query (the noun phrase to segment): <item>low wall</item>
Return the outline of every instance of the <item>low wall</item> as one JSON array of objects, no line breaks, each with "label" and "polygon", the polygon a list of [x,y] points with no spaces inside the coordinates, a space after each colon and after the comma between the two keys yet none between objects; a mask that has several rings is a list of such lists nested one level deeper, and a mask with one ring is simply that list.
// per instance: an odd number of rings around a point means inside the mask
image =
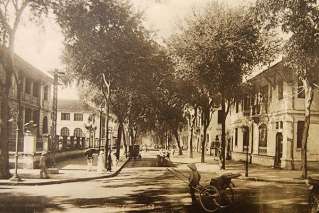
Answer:
[{"label": "low wall", "polygon": [[[267,166],[273,166],[274,164],[274,158],[273,156],[259,155],[253,154],[252,156],[249,152],[249,159],[250,161],[250,158],[252,163]],[[246,161],[246,153],[240,152],[232,152],[232,159],[236,161]]]},{"label": "low wall", "polygon": [[[41,152],[37,152],[33,154],[29,154],[19,153],[18,162],[18,168],[22,168],[35,169],[39,168],[39,161],[41,154]],[[55,158],[56,162],[62,161],[66,159],[74,158],[85,155],[84,154],[85,150],[70,150],[72,151],[67,151],[59,152],[55,153]],[[15,152],[9,152],[9,164],[10,168],[14,168],[15,162]]]}]

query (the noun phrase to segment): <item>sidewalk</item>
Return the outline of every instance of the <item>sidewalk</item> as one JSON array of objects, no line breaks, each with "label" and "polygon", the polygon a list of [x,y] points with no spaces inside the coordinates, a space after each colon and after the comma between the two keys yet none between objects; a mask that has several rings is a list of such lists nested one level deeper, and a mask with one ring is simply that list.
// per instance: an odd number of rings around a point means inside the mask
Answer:
[{"label": "sidewalk", "polygon": [[[275,169],[271,167],[268,167],[255,164],[249,164],[248,177],[245,177],[245,162],[231,161],[226,161],[226,170],[220,170],[217,158],[207,155],[205,157],[205,163],[200,163],[200,153],[194,152],[194,158],[190,159],[185,151],[184,155],[180,156],[176,155],[171,157],[171,161],[176,165],[178,170],[184,172],[188,171],[187,164],[191,163],[195,163],[200,173],[211,178],[211,177],[231,172],[232,173],[240,173],[241,175],[240,179],[245,180],[273,182],[289,184],[305,184],[307,181],[300,178],[301,176],[301,171],[297,170],[293,170]],[[312,170],[307,172],[310,175],[315,174],[319,174],[319,170]]]},{"label": "sidewalk", "polygon": [[[87,171],[87,162],[84,156],[83,157],[62,161],[57,163],[57,168],[59,168],[59,174],[49,174],[49,179],[40,179],[40,169],[19,169],[18,172],[19,177],[22,178],[22,182],[16,182],[8,180],[0,180],[0,185],[43,185],[58,184],[72,182],[86,181],[96,179],[111,177],[118,175],[121,170],[126,164],[129,161],[124,156],[120,158],[120,160],[117,165],[113,165],[116,163],[113,163],[112,172],[107,172],[99,173],[96,168],[97,162],[97,156],[94,157],[93,167],[92,167],[91,171]],[[14,174],[14,169],[10,169],[11,174]]]}]

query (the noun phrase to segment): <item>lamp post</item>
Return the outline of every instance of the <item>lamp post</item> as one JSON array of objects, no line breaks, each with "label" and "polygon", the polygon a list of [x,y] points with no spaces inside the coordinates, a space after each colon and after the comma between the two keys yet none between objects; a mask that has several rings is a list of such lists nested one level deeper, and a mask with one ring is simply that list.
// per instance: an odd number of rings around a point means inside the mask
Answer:
[{"label": "lamp post", "polygon": [[[245,177],[248,177],[248,171],[249,167],[248,169],[249,164],[248,166],[249,162],[249,142],[247,144],[246,141],[244,141],[245,145],[246,143],[246,149],[244,145],[244,148],[246,152],[245,155],[246,153],[245,168]],[[248,135],[247,135],[248,129],[247,131],[247,127],[243,126],[242,129],[244,135],[246,135],[246,137],[243,138],[246,140],[247,140]],[[249,140],[249,138],[248,139]]]},{"label": "lamp post", "polygon": [[58,89],[58,84],[59,76],[64,75],[66,74],[57,70],[54,70],[53,75],[54,75],[53,88],[53,95],[52,114],[52,146],[51,144],[52,152],[52,166],[55,167],[55,151],[57,143],[56,139],[57,121],[57,115]]},{"label": "lamp post", "polygon": [[99,111],[100,114],[99,119],[100,119],[99,126],[99,150],[98,148],[100,154],[101,141],[102,139],[102,119],[103,107],[104,109],[103,105],[101,105]]},{"label": "lamp post", "polygon": [[[20,130],[18,125],[17,124],[16,131],[15,146],[15,171],[14,175],[10,178],[10,181],[13,181],[18,182],[22,180],[19,176],[18,173],[18,148],[19,136],[18,138]],[[12,122],[13,122],[13,120],[9,120]]]}]

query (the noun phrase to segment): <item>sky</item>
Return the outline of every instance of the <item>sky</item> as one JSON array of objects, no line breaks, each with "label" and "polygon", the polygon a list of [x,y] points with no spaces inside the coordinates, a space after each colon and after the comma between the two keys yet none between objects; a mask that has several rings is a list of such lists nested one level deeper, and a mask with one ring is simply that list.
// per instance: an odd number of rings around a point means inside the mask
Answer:
[{"label": "sky", "polygon": [[[53,15],[48,16],[50,17],[43,18],[43,21],[41,25],[30,22],[24,19],[18,31],[16,39],[16,53],[34,66],[45,72],[55,69],[64,69],[60,59],[63,51],[63,35],[60,28],[55,22]],[[136,10],[143,11],[144,17],[144,24],[146,28],[155,32],[159,41],[167,38],[178,30],[178,27],[183,20],[193,13],[192,11],[204,8],[211,0],[127,0],[130,1]],[[78,94],[76,88],[65,88],[59,92],[59,98],[64,99],[78,99]],[[253,0],[223,0],[219,1],[231,6],[247,5],[255,1]]]}]

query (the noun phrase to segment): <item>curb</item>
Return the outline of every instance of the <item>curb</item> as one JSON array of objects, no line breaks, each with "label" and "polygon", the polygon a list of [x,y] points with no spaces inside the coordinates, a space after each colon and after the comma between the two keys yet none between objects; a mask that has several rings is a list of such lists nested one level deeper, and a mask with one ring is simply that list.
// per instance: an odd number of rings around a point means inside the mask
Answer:
[{"label": "curb", "polygon": [[260,182],[269,182],[285,184],[297,184],[299,185],[308,183],[305,181],[307,180],[290,179],[292,180],[279,180],[271,179],[256,177],[245,177],[241,176],[240,178],[239,176],[239,180],[253,181]]},{"label": "curb", "polygon": [[109,178],[117,176],[125,166],[130,160],[131,159],[127,159],[118,170],[113,173],[110,174],[97,176],[80,178],[67,179],[46,181],[47,182],[31,182],[27,183],[21,182],[9,182],[11,181],[5,182],[0,182],[0,185],[4,185],[19,186],[17,185],[24,186],[32,186],[49,185],[66,183],[79,182],[93,180],[98,179]]}]

